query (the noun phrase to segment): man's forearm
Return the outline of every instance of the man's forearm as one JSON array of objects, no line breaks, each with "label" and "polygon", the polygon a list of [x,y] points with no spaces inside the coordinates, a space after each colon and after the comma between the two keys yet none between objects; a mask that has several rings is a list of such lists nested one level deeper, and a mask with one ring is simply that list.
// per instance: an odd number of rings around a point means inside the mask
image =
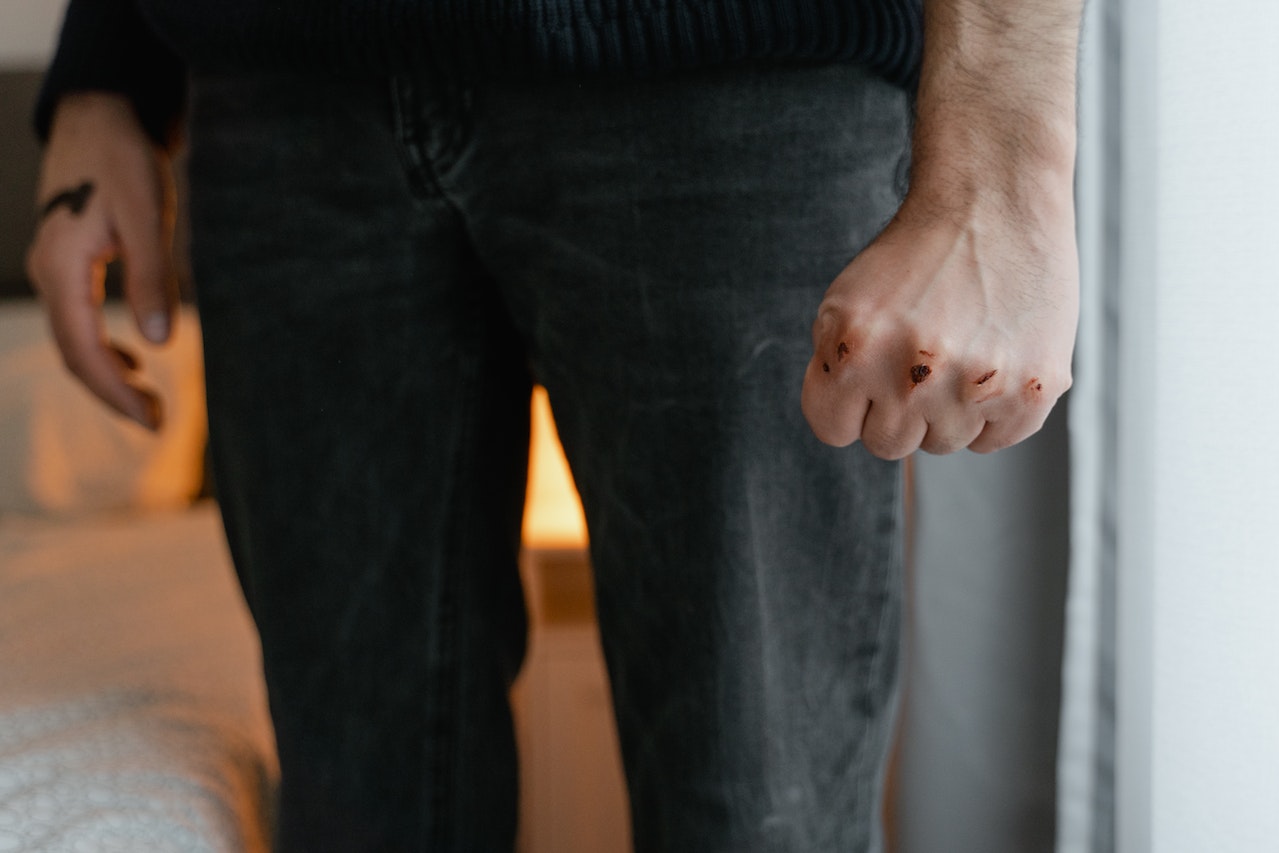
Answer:
[{"label": "man's forearm", "polygon": [[1075,103],[1077,48],[1083,0],[925,0],[925,48],[917,108],[918,119],[914,150],[913,186],[947,205],[967,205],[979,189],[1016,197],[1033,188],[1069,188],[1075,153]]}]

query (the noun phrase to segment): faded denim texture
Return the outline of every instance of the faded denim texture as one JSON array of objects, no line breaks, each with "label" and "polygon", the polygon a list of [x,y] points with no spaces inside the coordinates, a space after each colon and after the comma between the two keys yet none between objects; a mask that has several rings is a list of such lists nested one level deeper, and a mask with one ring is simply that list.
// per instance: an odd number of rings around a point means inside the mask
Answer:
[{"label": "faded denim texture", "polygon": [[799,396],[816,308],[827,284],[891,217],[901,195],[909,119],[906,95],[852,66],[813,68],[739,68],[644,80],[501,81],[465,86],[416,79],[345,81],[285,76],[200,77],[194,90],[191,164],[193,257],[205,338],[215,474],[237,569],[260,632],[283,773],[278,849],[285,851],[510,851],[515,833],[517,772],[507,692],[524,655],[526,619],[516,565],[526,463],[530,382],[545,384],[588,517],[603,640],[615,698],[638,853],[856,853],[878,849],[879,782],[892,724],[898,665],[900,529],[898,468],[855,447],[835,450],[816,442],[801,416]]}]

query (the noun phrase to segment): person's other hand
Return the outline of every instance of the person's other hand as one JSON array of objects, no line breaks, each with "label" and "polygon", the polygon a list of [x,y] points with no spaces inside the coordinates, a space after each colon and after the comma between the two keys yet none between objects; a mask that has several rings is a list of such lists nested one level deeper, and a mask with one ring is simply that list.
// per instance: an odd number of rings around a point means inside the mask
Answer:
[{"label": "person's other hand", "polygon": [[897,460],[917,450],[945,454],[965,447],[984,453],[1012,445],[1037,431],[1071,382],[1070,364],[1078,316],[1078,272],[1072,203],[1068,184],[1061,193],[1028,194],[1034,203],[1012,204],[992,193],[960,205],[909,197],[890,226],[836,278],[824,298],[813,331],[815,353],[804,379],[803,410],[818,439],[841,447],[859,440],[876,456]]},{"label": "person's other hand", "polygon": [[176,298],[170,251],[173,203],[167,156],[143,131],[130,104],[121,96],[96,92],[65,95],[57,107],[43,159],[36,197],[37,211],[45,211],[27,256],[27,272],[48,313],[52,330],[66,367],[96,396],[120,413],[154,431],[161,423],[161,404],[156,395],[137,381],[138,359],[108,339],[102,319],[103,280],[106,263],[118,257],[123,264],[125,297],[145,338],[159,345],[169,338],[175,318]]}]

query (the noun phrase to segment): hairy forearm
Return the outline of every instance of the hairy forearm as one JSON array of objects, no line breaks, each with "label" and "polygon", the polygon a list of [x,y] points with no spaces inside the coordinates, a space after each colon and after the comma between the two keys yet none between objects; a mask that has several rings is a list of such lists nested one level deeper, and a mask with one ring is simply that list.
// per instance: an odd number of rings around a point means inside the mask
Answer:
[{"label": "hairy forearm", "polygon": [[980,191],[1012,198],[1069,188],[1075,156],[1075,103],[1077,46],[1083,0],[925,0],[925,51],[918,97],[912,192],[949,205],[967,205]]}]

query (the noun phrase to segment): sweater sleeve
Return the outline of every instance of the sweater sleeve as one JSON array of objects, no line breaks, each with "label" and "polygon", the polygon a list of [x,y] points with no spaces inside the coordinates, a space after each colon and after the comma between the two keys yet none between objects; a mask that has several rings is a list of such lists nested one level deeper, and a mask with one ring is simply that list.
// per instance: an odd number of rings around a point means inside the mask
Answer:
[{"label": "sweater sleeve", "polygon": [[132,0],[70,0],[63,23],[55,57],[44,78],[34,118],[37,135],[43,141],[47,139],[58,98],[68,93],[97,90],[118,93],[130,99],[145,130],[159,145],[166,145],[172,138],[184,105],[186,88],[185,66],[177,56],[152,30]]}]

